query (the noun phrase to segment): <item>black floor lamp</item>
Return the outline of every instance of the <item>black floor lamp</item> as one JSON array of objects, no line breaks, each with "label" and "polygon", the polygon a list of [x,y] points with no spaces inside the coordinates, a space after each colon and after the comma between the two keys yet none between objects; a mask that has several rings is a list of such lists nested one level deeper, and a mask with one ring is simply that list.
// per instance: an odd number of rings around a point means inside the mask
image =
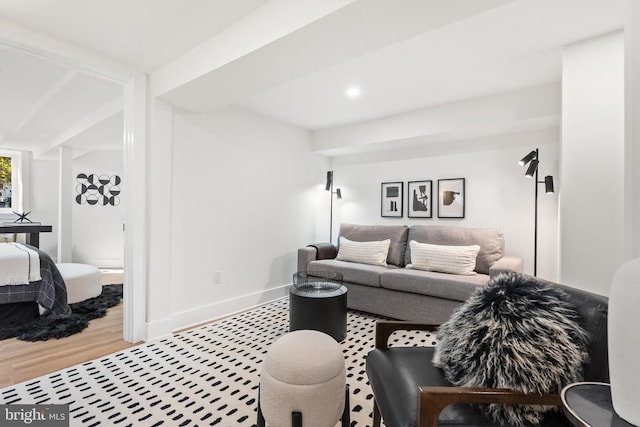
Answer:
[{"label": "black floor lamp", "polygon": [[549,194],[554,193],[554,186],[553,177],[550,175],[545,176],[544,181],[538,181],[539,150],[537,148],[529,153],[518,162],[522,166],[529,165],[525,174],[528,178],[534,178],[535,195],[534,244],[534,276],[537,276],[537,246],[538,224],[538,185],[545,183],[545,193]]},{"label": "black floor lamp", "polygon": [[329,243],[332,243],[332,231],[333,217],[332,219],[333,213],[333,195],[335,194],[338,200],[342,199],[341,191],[338,187],[335,192],[333,189],[333,171],[327,171],[326,191],[330,191],[330,197],[331,201],[330,206],[330,236]]}]

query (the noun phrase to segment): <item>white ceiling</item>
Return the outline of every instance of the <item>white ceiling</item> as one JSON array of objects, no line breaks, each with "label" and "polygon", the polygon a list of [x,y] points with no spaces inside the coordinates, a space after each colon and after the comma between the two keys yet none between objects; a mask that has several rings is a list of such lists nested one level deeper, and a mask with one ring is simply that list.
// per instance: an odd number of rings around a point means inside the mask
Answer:
[{"label": "white ceiling", "polygon": [[[562,46],[593,36],[619,29],[622,25],[622,6],[617,0],[517,0],[468,19],[460,20],[393,45],[347,61],[239,100],[238,104],[307,128],[319,129],[387,116],[417,109],[560,81]],[[350,102],[343,94],[349,85],[358,85],[363,93],[358,99]]]},{"label": "white ceiling", "polygon": [[[315,60],[313,48],[297,58],[288,58],[286,63],[300,72],[257,86],[231,93],[226,102],[309,129],[323,129],[467,99],[560,81],[562,46],[621,28],[623,23],[623,2],[619,0],[484,0],[486,11],[465,16],[454,19],[405,34],[392,43],[374,43],[374,30],[353,20],[354,37],[371,38],[372,42],[356,54],[323,64]],[[113,0],[0,0],[0,20],[79,47],[151,74],[195,47],[270,3],[287,0]],[[85,150],[121,148],[121,103],[122,89],[119,85],[0,45],[0,147],[34,150],[38,156],[53,153],[59,145],[74,147],[79,155]],[[394,0],[398,14],[409,16],[415,11],[400,8],[411,4],[436,8],[476,8],[479,0]],[[206,103],[202,86],[191,95],[174,94],[179,107],[200,111],[219,106]],[[365,11],[374,0],[331,0],[336,5],[358,5]],[[347,99],[343,93],[349,85],[358,85],[363,92],[358,99]],[[405,23],[394,16],[384,21],[387,26],[396,25],[400,34]],[[304,39],[293,35],[292,42],[306,43]],[[340,48],[339,40],[333,42],[336,50]],[[306,62],[315,66],[297,66]],[[203,79],[199,85],[211,84]],[[310,3],[328,0],[306,0]],[[252,70],[257,77],[261,70]]]},{"label": "white ceiling", "polygon": [[95,51],[109,57],[134,66],[143,71],[150,73],[206,40],[264,4],[269,0],[54,0],[0,0],[0,17],[31,30]]}]

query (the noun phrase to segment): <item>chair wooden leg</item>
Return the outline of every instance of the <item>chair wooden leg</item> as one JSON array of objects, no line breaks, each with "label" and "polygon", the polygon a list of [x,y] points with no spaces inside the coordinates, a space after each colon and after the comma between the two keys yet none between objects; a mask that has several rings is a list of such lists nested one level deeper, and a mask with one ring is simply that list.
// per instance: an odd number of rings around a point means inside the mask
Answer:
[{"label": "chair wooden leg", "polygon": [[381,416],[377,403],[374,397],[373,408],[373,423],[372,427],[380,427],[381,420]]},{"label": "chair wooden leg", "polygon": [[345,403],[343,413],[341,419],[341,427],[349,427],[350,425],[350,399],[349,386],[350,385],[346,384],[345,389]]},{"label": "chair wooden leg", "polygon": [[292,424],[291,422],[292,427],[302,427],[302,413],[300,412],[292,412]]}]

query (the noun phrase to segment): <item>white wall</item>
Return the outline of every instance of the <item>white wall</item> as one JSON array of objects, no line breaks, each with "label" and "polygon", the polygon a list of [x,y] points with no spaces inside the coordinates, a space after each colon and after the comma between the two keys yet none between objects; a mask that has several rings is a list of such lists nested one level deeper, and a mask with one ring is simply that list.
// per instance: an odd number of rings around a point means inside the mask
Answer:
[{"label": "white wall", "polygon": [[[170,231],[166,238],[171,240],[171,325],[173,329],[200,322],[276,297],[284,295],[296,267],[297,248],[319,239],[328,229],[328,220],[315,223],[319,207],[324,212],[324,176],[328,166],[328,159],[311,153],[307,131],[229,107],[210,114],[175,113],[173,132],[172,198],[166,201],[166,209],[172,209]],[[221,285],[214,285],[214,270],[221,273]]]},{"label": "white wall", "polygon": [[[74,201],[72,211],[72,256],[73,262],[85,263],[101,267],[123,267],[123,203],[116,206],[96,204],[98,205],[79,204]],[[74,159],[73,163],[74,179],[80,173],[123,177],[123,161],[122,152],[116,151],[95,151]],[[125,180],[119,185],[121,192],[126,191],[127,184]],[[74,199],[77,194],[76,190],[77,182],[75,182],[73,192]],[[121,193],[118,197],[121,203],[124,195]]]},{"label": "white wall", "polygon": [[[468,152],[418,156],[409,159],[375,160],[369,158],[364,162],[353,156],[349,161],[334,158],[335,185],[342,190],[343,200],[336,203],[334,229],[342,222],[368,224],[421,224],[444,225],[484,228],[498,228],[504,231],[506,253],[523,257],[525,272],[533,273],[534,195],[533,181],[524,176],[525,170],[516,163],[532,149],[540,148],[540,175],[555,175],[557,184],[558,146],[558,130],[497,136],[474,142],[479,146],[503,146],[505,141],[511,141],[511,148],[488,149]],[[464,219],[437,219],[437,202],[433,204],[434,210],[432,219],[416,219],[407,217],[407,181],[432,180],[434,197],[437,193],[437,179],[465,178],[466,203]],[[539,199],[538,276],[552,280],[557,280],[557,194],[547,195],[541,185]],[[404,218],[382,218],[380,212],[380,200],[381,182],[404,181]],[[413,151],[419,154],[420,148]]]},{"label": "white wall", "polygon": [[[72,214],[72,222],[73,262],[87,263],[101,267],[123,267],[122,205],[116,207],[79,205],[73,201]],[[58,162],[54,160],[33,160],[31,170],[31,207],[33,220],[53,225],[53,232],[40,234],[40,247],[55,259],[57,253],[58,193]],[[73,160],[73,173],[74,179],[80,172],[122,176],[123,165],[121,152],[93,152]],[[72,190],[75,198],[77,182],[74,181]]]},{"label": "white wall", "polygon": [[563,283],[607,295],[613,274],[625,259],[625,180],[624,39],[622,33],[618,32],[585,41],[566,47],[563,56],[563,84],[560,209],[560,277]]},{"label": "white wall", "polygon": [[640,168],[633,165],[640,165],[640,3],[633,0],[626,0],[625,42],[625,76],[626,150],[625,154],[626,188],[625,197],[626,207],[625,211],[626,217],[625,235],[627,240],[626,251],[626,256],[629,260],[640,256],[640,190]]},{"label": "white wall", "polygon": [[51,160],[32,160],[30,171],[31,180],[30,191],[30,207],[31,213],[30,217],[33,221],[37,221],[47,225],[52,225],[52,233],[40,233],[40,248],[45,252],[55,259],[57,255],[57,244],[58,232],[56,224],[58,223],[58,162]]}]

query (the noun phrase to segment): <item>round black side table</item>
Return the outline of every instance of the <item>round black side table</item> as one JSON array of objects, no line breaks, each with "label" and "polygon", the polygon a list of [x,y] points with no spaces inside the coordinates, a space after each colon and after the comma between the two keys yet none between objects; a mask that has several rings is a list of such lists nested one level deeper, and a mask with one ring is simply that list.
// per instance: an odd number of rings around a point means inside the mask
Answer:
[{"label": "round black side table", "polygon": [[633,427],[633,425],[620,418],[614,411],[611,398],[610,385],[605,383],[591,382],[582,382],[568,385],[561,392],[561,398],[564,413],[574,426],[579,427]]},{"label": "round black side table", "polygon": [[289,312],[290,318],[290,331],[309,329],[323,332],[333,337],[336,341],[341,342],[346,338],[347,328],[347,288],[342,285],[342,275],[338,273],[314,271],[315,272],[298,272],[293,275],[293,284],[290,288],[289,295],[290,308]]}]

